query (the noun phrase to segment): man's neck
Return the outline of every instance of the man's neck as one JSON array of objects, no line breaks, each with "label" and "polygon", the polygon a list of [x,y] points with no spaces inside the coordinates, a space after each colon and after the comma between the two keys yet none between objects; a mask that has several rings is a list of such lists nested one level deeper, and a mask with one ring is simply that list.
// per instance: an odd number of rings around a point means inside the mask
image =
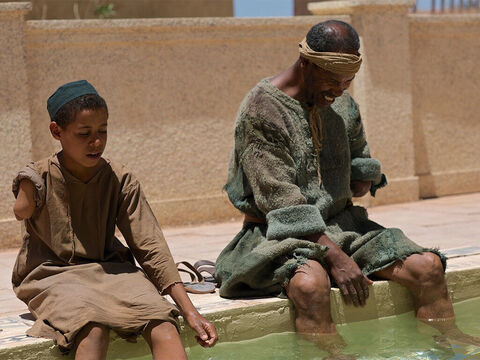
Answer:
[{"label": "man's neck", "polygon": [[294,64],[285,70],[281,73],[273,77],[270,81],[276,87],[287,95],[298,101],[304,101],[305,98],[304,83],[302,76],[300,65],[300,60],[297,60]]}]

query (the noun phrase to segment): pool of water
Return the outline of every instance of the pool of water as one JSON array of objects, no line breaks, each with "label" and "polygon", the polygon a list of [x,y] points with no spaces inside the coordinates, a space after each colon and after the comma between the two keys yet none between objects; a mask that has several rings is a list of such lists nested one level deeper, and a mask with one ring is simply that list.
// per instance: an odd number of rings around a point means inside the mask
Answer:
[{"label": "pool of water", "polygon": [[[441,360],[480,359],[480,348],[472,346],[453,346],[448,349],[443,348],[436,344],[434,337],[438,332],[434,329],[415,320],[412,312],[397,316],[342,325],[336,327],[347,344],[344,352],[356,355],[357,359],[373,360],[378,359],[416,359]],[[192,347],[187,350],[190,360],[290,360],[296,359],[306,360],[323,359],[327,354],[320,350],[316,346],[293,333],[270,334],[253,340],[229,343],[220,343],[211,349],[204,349],[199,346]],[[480,298],[459,303],[455,305],[457,324],[465,333],[473,336],[480,337]],[[148,356],[136,359],[146,360]]]},{"label": "pool of water", "polygon": [[[338,330],[344,339],[347,345],[344,352],[355,355],[356,359],[369,360],[452,360],[480,360],[480,348],[471,346],[454,346],[448,349],[442,348],[435,343],[434,336],[439,334],[436,330],[415,320],[414,316],[412,312],[402,315],[336,326]],[[311,343],[303,339],[295,333],[287,333],[273,334],[247,341],[218,343],[214,348],[206,349],[196,345],[186,349],[190,360],[317,360],[325,358],[327,354]],[[469,335],[480,337],[480,297],[458,303],[454,305],[458,327]],[[121,339],[114,340],[108,350],[107,360],[152,360],[147,344],[140,336],[137,344],[130,344]],[[46,360],[57,359],[72,360],[74,356],[73,352],[66,356],[61,356],[58,348],[49,346],[42,350],[40,349],[28,360]],[[26,360],[25,356],[18,355],[11,358]]]}]

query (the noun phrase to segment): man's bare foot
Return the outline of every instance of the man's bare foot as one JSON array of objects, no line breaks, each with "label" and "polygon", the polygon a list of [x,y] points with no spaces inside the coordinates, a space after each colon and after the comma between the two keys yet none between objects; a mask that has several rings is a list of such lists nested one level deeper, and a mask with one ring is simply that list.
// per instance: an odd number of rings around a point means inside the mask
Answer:
[{"label": "man's bare foot", "polygon": [[325,360],[354,360],[357,358],[353,355],[349,354],[333,354],[335,355],[330,355],[322,359]]},{"label": "man's bare foot", "polygon": [[472,345],[480,348],[480,338],[474,337],[464,333],[457,327],[456,327],[434,338],[438,342],[447,342],[452,345],[465,346]]},{"label": "man's bare foot", "polygon": [[342,337],[338,333],[328,334],[307,334],[303,333],[302,336],[307,340],[313,343],[321,349],[325,351],[329,354],[324,360],[354,360],[356,357],[353,355],[344,353],[343,350],[345,348],[346,344]]},{"label": "man's bare foot", "polygon": [[447,347],[451,345],[463,346],[472,345],[480,348],[480,338],[474,337],[466,334],[458,328],[453,317],[450,318],[445,318],[422,320],[421,321],[435,328],[440,331],[441,335],[435,336],[435,340],[440,346]]}]

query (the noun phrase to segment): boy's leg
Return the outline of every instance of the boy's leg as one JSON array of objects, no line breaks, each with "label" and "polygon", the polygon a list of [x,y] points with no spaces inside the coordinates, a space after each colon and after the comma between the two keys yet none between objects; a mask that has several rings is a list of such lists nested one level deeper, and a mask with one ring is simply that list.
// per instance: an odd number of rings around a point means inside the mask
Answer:
[{"label": "boy's leg", "polygon": [[106,357],[109,344],[109,329],[103,325],[95,323],[89,323],[84,326],[76,336],[76,347],[75,360],[104,360]]},{"label": "boy's leg", "polygon": [[155,320],[150,322],[143,333],[144,337],[151,349],[153,357],[153,360],[169,359],[176,360],[186,360],[187,358],[183,345],[176,327],[171,322]]}]

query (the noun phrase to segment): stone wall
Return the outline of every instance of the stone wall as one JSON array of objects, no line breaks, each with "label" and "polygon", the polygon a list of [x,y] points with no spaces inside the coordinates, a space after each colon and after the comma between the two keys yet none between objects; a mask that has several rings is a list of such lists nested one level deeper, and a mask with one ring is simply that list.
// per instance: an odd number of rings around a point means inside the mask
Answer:
[{"label": "stone wall", "polygon": [[478,101],[480,94],[480,67],[478,63],[480,52],[480,14],[438,15],[434,16],[416,15],[410,17],[410,41],[412,76],[413,81],[412,96],[415,148],[415,170],[420,180],[420,197],[428,197],[480,191],[480,117],[478,109]]},{"label": "stone wall", "polygon": [[[114,12],[111,15],[112,18],[155,18],[159,17],[163,18],[170,17],[218,17],[233,16],[233,0],[120,0],[32,0],[32,9],[27,13],[26,18],[38,20],[51,19],[90,19],[99,18],[99,14],[96,13],[96,9],[101,5],[113,5]],[[4,0],[0,0],[0,2],[7,2]]]},{"label": "stone wall", "polygon": [[12,177],[19,169],[20,164],[26,164],[32,158],[31,147],[30,119],[26,59],[25,39],[24,32],[25,27],[24,16],[31,8],[30,3],[0,3],[0,126],[0,243],[0,248],[17,246],[20,242],[20,225],[13,217],[12,207],[13,203],[13,197],[11,191]]},{"label": "stone wall", "polygon": [[29,159],[38,160],[60,149],[49,133],[45,100],[59,85],[72,80],[87,79],[94,84],[107,101],[110,110],[109,135],[106,156],[126,164],[139,178],[154,211],[162,226],[226,220],[240,215],[231,207],[222,191],[233,140],[233,123],[237,109],[246,92],[260,79],[277,73],[294,62],[298,55],[296,44],[314,23],[334,17],[351,23],[360,32],[364,63],[351,89],[361,109],[373,155],[381,160],[390,183],[375,199],[365,197],[359,201],[366,206],[416,200],[422,197],[479,191],[479,143],[476,139],[480,125],[473,106],[479,91],[480,69],[476,64],[476,51],[479,47],[480,15],[426,16],[408,14],[411,1],[387,1],[373,0],[358,2],[331,1],[309,9],[322,16],[262,19],[206,18],[175,19],[73,20],[23,21],[30,8],[28,3],[0,3],[0,48],[9,50],[0,52],[0,122],[0,138],[2,162],[0,170],[0,248],[19,244],[19,226],[12,213],[13,198],[10,191],[12,177]]}]

